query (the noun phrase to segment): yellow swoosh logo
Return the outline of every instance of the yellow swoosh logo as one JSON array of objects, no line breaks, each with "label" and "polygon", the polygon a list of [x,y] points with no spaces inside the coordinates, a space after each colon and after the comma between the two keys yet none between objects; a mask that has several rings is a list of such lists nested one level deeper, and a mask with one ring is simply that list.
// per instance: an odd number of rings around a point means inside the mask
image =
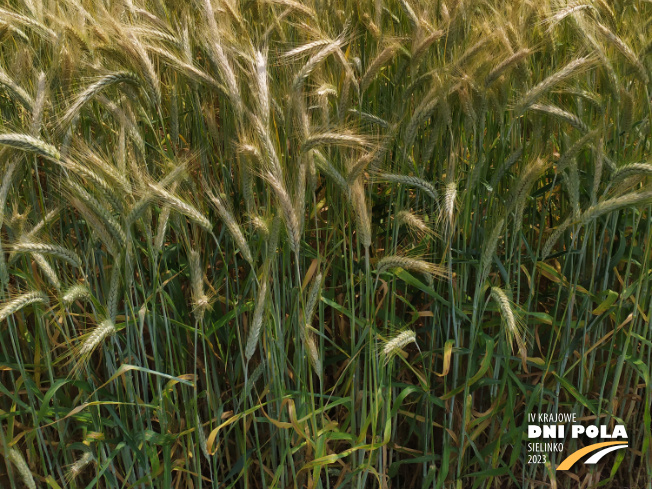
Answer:
[{"label": "yellow swoosh logo", "polygon": [[569,470],[579,459],[588,454],[605,447],[617,445],[627,445],[627,442],[617,441],[619,442],[606,442],[594,444],[581,449],[575,452],[569,456],[557,467],[556,471],[563,470]]}]

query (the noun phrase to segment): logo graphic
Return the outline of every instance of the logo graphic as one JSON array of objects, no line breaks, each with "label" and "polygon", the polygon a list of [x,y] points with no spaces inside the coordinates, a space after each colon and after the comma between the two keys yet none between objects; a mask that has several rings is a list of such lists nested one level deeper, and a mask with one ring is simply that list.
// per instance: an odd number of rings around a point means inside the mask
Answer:
[{"label": "logo graphic", "polygon": [[597,452],[584,462],[587,464],[596,464],[606,455],[611,452],[628,446],[628,444],[623,442],[604,442],[591,445],[576,451],[565,459],[556,469],[558,471],[563,471],[570,470],[574,463],[586,455],[593,452]]},{"label": "logo graphic", "polygon": [[[568,434],[570,439],[577,439],[581,436],[591,439],[622,439],[617,441],[604,441],[589,445],[576,451],[565,458],[557,467],[557,471],[570,471],[574,464],[586,456],[585,464],[596,464],[606,455],[612,452],[628,446],[626,428],[622,425],[615,425],[612,433],[606,425],[594,425],[586,426],[579,424],[574,413],[541,413],[537,414],[531,413],[528,417],[528,439],[535,441],[527,444],[528,456],[528,464],[545,464],[548,460],[548,453],[553,452],[561,453],[564,449],[564,441],[567,437],[567,426],[569,427]],[[539,442],[539,440],[551,440],[548,442]]]}]

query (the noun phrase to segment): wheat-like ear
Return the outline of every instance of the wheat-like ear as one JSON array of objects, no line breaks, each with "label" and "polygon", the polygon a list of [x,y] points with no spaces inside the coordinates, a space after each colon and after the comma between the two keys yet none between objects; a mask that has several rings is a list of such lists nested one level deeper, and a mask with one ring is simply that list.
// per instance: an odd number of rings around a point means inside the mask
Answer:
[{"label": "wheat-like ear", "polygon": [[[466,119],[464,124],[474,131],[477,126],[478,116],[474,106],[473,98],[468,88],[462,85],[457,92],[460,102],[461,107]],[[429,146],[425,159],[429,160],[434,149],[434,144]]]},{"label": "wheat-like ear", "polygon": [[497,249],[499,239],[502,234],[505,223],[505,218],[500,218],[493,226],[491,233],[487,239],[485,240],[480,262],[481,266],[481,272],[479,276],[479,284],[483,283],[489,274],[495,253]]},{"label": "wheat-like ear", "polygon": [[441,209],[440,219],[444,221],[444,226],[448,234],[450,234],[454,228],[456,208],[457,204],[457,195],[458,191],[457,186],[457,182],[451,181],[446,184],[444,191],[443,201],[440,205]]},{"label": "wheat-like ear", "polygon": [[8,146],[28,152],[31,152],[52,160],[59,161],[61,157],[60,152],[53,146],[38,138],[25,134],[11,133],[13,134],[0,134],[0,143]]},{"label": "wheat-like ear", "polygon": [[381,67],[393,58],[399,47],[398,44],[393,43],[388,46],[380,52],[370,64],[360,82],[360,91],[364,93],[376,76]]},{"label": "wheat-like ear", "polygon": [[284,174],[283,168],[278,157],[276,150],[269,133],[268,129],[264,127],[262,121],[257,117],[253,117],[253,125],[257,135],[262,145],[265,165],[270,173],[277,179],[282,179]]},{"label": "wheat-like ear", "polygon": [[13,251],[19,253],[30,253],[46,255],[50,255],[68,263],[77,268],[81,268],[82,262],[78,255],[73,251],[61,246],[33,241],[19,240],[13,247]]},{"label": "wheat-like ear", "polygon": [[281,55],[281,59],[286,59],[291,60],[296,59],[311,51],[315,50],[315,49],[329,45],[333,43],[333,40],[328,38],[323,38],[302,45],[292,49],[286,52]]},{"label": "wheat-like ear", "polygon": [[190,220],[209,232],[212,231],[212,224],[199,210],[187,203],[158,184],[148,183],[148,188],[158,197],[176,211],[187,216]]},{"label": "wheat-like ear", "polygon": [[632,164],[627,164],[620,167],[613,173],[612,178],[614,183],[625,179],[634,176],[638,176],[643,177],[647,175],[652,175],[652,164],[648,163],[630,163]]},{"label": "wheat-like ear", "polygon": [[434,186],[429,182],[418,177],[398,174],[379,173],[376,175],[378,179],[394,183],[402,184],[408,186],[417,188],[436,201],[438,200],[438,194]]},{"label": "wheat-like ear", "polygon": [[613,45],[620,51],[627,60],[634,68],[641,81],[645,84],[649,84],[649,78],[647,70],[633,51],[624,41],[605,26],[597,21],[595,25],[600,33]]},{"label": "wheat-like ear", "polygon": [[496,190],[497,186],[507,171],[519,160],[523,153],[523,148],[519,147],[508,156],[502,163],[494,173],[490,182],[490,186],[492,190]]},{"label": "wheat-like ear", "polygon": [[255,71],[255,75],[259,112],[262,122],[265,127],[269,127],[270,107],[270,100],[267,69],[267,53],[265,49],[264,51],[256,51],[254,55]]},{"label": "wheat-like ear", "polygon": [[[132,207],[125,219],[127,227],[130,227],[142,214],[148,207],[156,195],[156,192],[145,192],[140,198]],[[165,187],[183,179],[186,171],[186,164],[179,164],[162,179],[158,182],[157,186],[161,189],[165,189]]]},{"label": "wheat-like ear", "polygon": [[416,30],[420,26],[420,22],[419,18],[407,0],[398,0],[409,21],[411,25],[412,29]]},{"label": "wheat-like ear", "polygon": [[166,49],[150,45],[145,48],[151,52],[161,56],[166,63],[177,70],[182,75],[193,81],[209,87],[215,88],[228,95],[226,87],[221,84],[210,75],[191,64],[180,59]]},{"label": "wheat-like ear", "polygon": [[396,335],[395,337],[385,342],[381,350],[381,357],[386,365],[391,359],[402,351],[404,347],[411,343],[416,343],[416,333],[412,330],[406,330]]},{"label": "wheat-like ear", "polygon": [[337,39],[337,40],[330,42],[317,53],[312,56],[296,75],[293,81],[292,88],[292,93],[299,94],[303,91],[303,86],[305,81],[308,77],[319,64],[330,55],[339,50],[342,43],[342,39]]},{"label": "wheat-like ear", "polygon": [[[132,193],[132,187],[124,172],[120,171],[110,163],[98,155],[94,150],[87,146],[83,146],[77,150],[76,158],[86,166],[90,166],[106,177],[112,182],[118,185],[124,194],[128,195]],[[89,167],[88,172],[93,172]],[[76,143],[80,146],[82,144]]]},{"label": "wheat-like ear", "polygon": [[556,169],[557,173],[563,171],[566,167],[580,152],[585,146],[595,140],[602,130],[598,128],[591,131],[584,135],[572,144],[570,148],[563,153],[556,164]]},{"label": "wheat-like ear", "polygon": [[313,280],[313,282],[308,294],[308,298],[306,302],[306,323],[310,324],[312,321],[312,317],[314,314],[316,306],[319,302],[321,289],[323,279],[323,275],[320,271]]},{"label": "wheat-like ear", "polygon": [[[158,219],[156,236],[154,242],[154,249],[159,253],[162,251],[164,243],[171,210],[170,205],[165,205],[161,210]],[[174,182],[171,186],[171,192],[176,192],[177,182]]]},{"label": "wheat-like ear", "polygon": [[265,3],[275,4],[286,7],[289,10],[300,12],[314,19],[316,18],[316,14],[314,10],[300,2],[292,0],[264,0]]},{"label": "wheat-like ear", "polygon": [[513,353],[514,349],[514,341],[515,341],[525,370],[527,371],[526,361],[527,363],[527,351],[525,339],[525,332],[523,324],[519,317],[515,314],[513,304],[504,291],[498,287],[491,287],[491,296],[498,306],[505,326],[505,334]]},{"label": "wheat-like ear", "polygon": [[0,238],[0,285],[4,286],[8,283],[10,278],[9,275],[6,260],[5,262],[4,252],[2,244],[2,240]]},{"label": "wheat-like ear", "polygon": [[556,243],[564,232],[568,229],[573,222],[573,215],[571,215],[562,223],[554,230],[545,243],[542,249],[541,258],[543,261],[549,256],[552,250]]},{"label": "wheat-like ear", "polygon": [[444,278],[448,278],[448,272],[446,268],[424,260],[397,255],[392,255],[381,258],[377,264],[377,272],[381,273],[389,269],[396,268],[402,268],[406,270],[422,273],[429,276]]},{"label": "wheat-like ear", "polygon": [[[18,167],[19,159],[15,158],[5,166],[5,173],[2,179],[2,182],[0,186],[0,227],[1,229],[4,218],[5,206],[9,190],[12,185],[14,176]],[[9,275],[2,243],[2,238],[0,235],[0,285],[6,285],[9,281]]]},{"label": "wheat-like ear", "polygon": [[550,115],[559,119],[569,124],[583,133],[588,133],[589,129],[579,117],[558,107],[552,105],[536,104],[529,105],[529,110],[532,110]]},{"label": "wheat-like ear", "polygon": [[356,221],[356,231],[361,244],[367,249],[371,246],[372,237],[371,234],[371,222],[367,205],[363,183],[359,180],[352,186],[351,195],[351,200],[355,215]]},{"label": "wheat-like ear", "polygon": [[311,332],[305,332],[305,338],[304,343],[309,355],[309,358],[315,372],[320,379],[322,379],[323,373],[323,366],[316,343],[315,339]]},{"label": "wheat-like ear", "polygon": [[210,306],[210,302],[208,296],[204,293],[203,282],[203,274],[200,261],[200,254],[195,250],[191,250],[188,254],[191,288],[193,305],[193,309],[198,321],[201,321],[205,312]]},{"label": "wheat-like ear", "polygon": [[403,209],[396,214],[396,221],[398,225],[406,225],[410,229],[417,233],[418,236],[427,235],[433,237],[438,235],[422,218],[411,212]]},{"label": "wheat-like ear", "polygon": [[549,91],[555,86],[584,69],[590,66],[593,61],[593,57],[585,56],[573,60],[556,72],[549,76],[537,85],[528,91],[522,98],[515,108],[517,114],[521,114],[529,107],[537,101],[541,96]]},{"label": "wheat-like ear", "polygon": [[32,255],[35,261],[46,277],[55,288],[58,292],[61,288],[61,283],[58,277],[56,272],[47,260],[42,254],[38,253],[33,253]]},{"label": "wheat-like ear", "polygon": [[248,363],[254,354],[257,346],[263,323],[266,302],[267,290],[267,285],[269,269],[267,265],[264,268],[256,300],[253,316],[245,349],[245,357]]},{"label": "wheat-like ear", "polygon": [[436,30],[431,33],[418,43],[413,44],[412,53],[412,60],[411,60],[413,64],[417,63],[423,54],[427,52],[428,48],[435,42],[445,36],[446,31],[439,29],[441,30]]},{"label": "wheat-like ear", "polygon": [[31,291],[22,294],[9,301],[4,303],[0,309],[0,323],[27,305],[39,303],[44,304],[48,304],[48,296],[40,291]]},{"label": "wheat-like ear", "polygon": [[248,244],[240,227],[232,213],[227,206],[226,202],[218,194],[214,194],[211,192],[207,192],[208,197],[215,207],[230,233],[232,237],[238,246],[244,258],[253,266],[253,257]]},{"label": "wheat-like ear", "polygon": [[8,450],[8,454],[6,454],[6,458],[11,462],[19,474],[25,485],[28,489],[36,489],[36,484],[34,478],[30,469],[22,455],[16,448],[13,447]]},{"label": "wheat-like ear", "polygon": [[305,310],[305,318],[301,335],[304,341],[304,344],[308,352],[311,363],[315,372],[321,380],[323,372],[323,366],[311,327],[312,320],[315,309],[319,301],[322,282],[323,278],[320,271],[314,279],[308,294]]},{"label": "wheat-like ear", "polygon": [[74,354],[79,359],[70,373],[74,375],[86,364],[90,356],[103,341],[116,333],[115,323],[112,320],[107,318],[103,321],[90,332],[82,337],[82,341],[75,350]]},{"label": "wheat-like ear", "polygon": [[45,73],[41,72],[40,71],[37,83],[37,92],[32,111],[31,133],[34,135],[38,135],[41,128],[43,112],[45,102],[46,88],[46,83],[47,79]]},{"label": "wheat-like ear", "polygon": [[79,94],[62,118],[60,123],[62,127],[68,125],[75,117],[86,103],[103,90],[108,87],[120,83],[127,83],[137,87],[140,83],[139,78],[133,73],[125,71],[106,74],[96,82],[92,84]]},{"label": "wheat-like ear", "polygon": [[568,6],[559,10],[553,15],[543,20],[543,23],[549,24],[548,31],[552,30],[557,23],[561,22],[565,18],[569,16],[577,16],[578,12],[589,9],[595,10],[594,6],[587,4],[572,4]]},{"label": "wheat-like ear", "polygon": [[304,143],[303,150],[307,151],[318,146],[339,146],[356,149],[366,149],[372,146],[369,140],[362,136],[356,134],[345,132],[325,132],[323,133],[313,134],[309,136]]},{"label": "wheat-like ear", "polygon": [[3,86],[9,94],[19,102],[26,110],[32,112],[34,101],[30,95],[17,83],[9,77],[7,73],[0,67],[0,86]]},{"label": "wheat-like ear", "polygon": [[406,151],[411,148],[417,135],[419,126],[435,112],[440,103],[441,98],[438,92],[434,89],[432,89],[430,94],[426,95],[420,105],[415,110],[405,130],[404,146]]},{"label": "wheat-like ear", "polygon": [[530,194],[530,190],[534,184],[548,167],[549,163],[545,160],[540,158],[536,158],[528,164],[526,168],[521,173],[513,187],[508,200],[507,207],[508,212],[515,211],[516,216],[517,228],[519,227],[524,207]]},{"label": "wheat-like ear", "polygon": [[131,43],[135,52],[136,52],[143,76],[149,86],[151,99],[152,99],[156,107],[159,107],[161,103],[161,91],[159,83],[159,77],[144,47],[136,36],[131,32],[127,32],[127,37]]},{"label": "wheat-like ear", "polygon": [[270,172],[266,172],[263,176],[274,192],[282,211],[286,226],[288,236],[290,240],[290,246],[295,254],[299,253],[301,238],[300,222],[295,212],[295,208],[287,191],[284,184]]},{"label": "wheat-like ear", "polygon": [[513,66],[519,63],[528,56],[532,53],[532,49],[524,48],[513,54],[494,67],[489,73],[485,79],[485,88],[487,88],[496,80],[506,71]]},{"label": "wheat-like ear", "polygon": [[62,302],[67,306],[72,305],[75,301],[82,300],[88,300],[91,296],[91,292],[85,285],[77,284],[72,286],[66,290],[62,297]]},{"label": "wheat-like ear", "polygon": [[227,95],[228,95],[234,110],[239,117],[241,117],[243,113],[243,104],[235,73],[222,46],[219,42],[209,42],[208,46],[209,50],[208,51],[219,71],[219,73],[225,84]]},{"label": "wheat-like ear", "polygon": [[44,226],[53,222],[61,216],[61,209],[58,207],[54,207],[53,209],[47,212],[43,218],[39,221],[28,231],[24,234],[24,238],[29,241],[33,240],[35,235],[39,233]]},{"label": "wheat-like ear", "polygon": [[119,248],[111,234],[107,229],[104,224],[80,199],[74,197],[70,199],[70,203],[82,216],[86,222],[87,226],[92,232],[96,233],[111,255],[115,257],[119,255],[120,248]]},{"label": "wheat-like ear", "polygon": [[596,40],[593,34],[589,31],[589,27],[586,23],[577,21],[580,27],[579,31],[586,39],[591,49],[593,50],[599,61],[601,66],[605,69],[608,77],[610,90],[617,104],[619,102],[620,92],[620,84],[618,76],[614,67],[606,53],[601,43]]},{"label": "wheat-like ear", "polygon": [[313,150],[314,161],[318,169],[336,185],[344,195],[349,196],[351,192],[351,189],[347,180],[324,156],[319,150]]},{"label": "wheat-like ear", "polygon": [[91,451],[86,451],[79,459],[69,466],[68,472],[66,474],[65,478],[68,483],[70,483],[79,476],[83,469],[96,460]]},{"label": "wheat-like ear", "polygon": [[574,159],[568,166],[568,171],[563,173],[562,174],[562,179],[567,189],[571,208],[574,216],[580,215],[580,181],[577,163]]},{"label": "wheat-like ear", "polygon": [[142,26],[133,26],[129,27],[129,31],[138,37],[146,39],[152,39],[157,40],[164,41],[172,45],[177,48],[181,47],[180,41],[173,35],[156,28],[147,27],[140,25]]},{"label": "wheat-like ear", "polygon": [[628,206],[639,205],[652,201],[652,190],[648,186],[645,190],[605,200],[594,205],[588,208],[585,212],[580,215],[579,220],[580,224],[585,225],[601,216]]},{"label": "wheat-like ear", "polygon": [[53,42],[58,38],[57,34],[51,29],[37,20],[6,9],[0,9],[0,13],[4,19],[13,21],[21,25],[29,27],[33,32],[39,35],[48,41]]}]

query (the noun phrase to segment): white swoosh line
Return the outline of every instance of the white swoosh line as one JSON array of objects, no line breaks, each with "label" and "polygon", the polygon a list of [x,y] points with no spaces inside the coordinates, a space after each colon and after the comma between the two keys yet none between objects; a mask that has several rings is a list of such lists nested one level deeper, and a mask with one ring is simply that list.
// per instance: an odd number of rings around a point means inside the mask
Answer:
[{"label": "white swoosh line", "polygon": [[619,445],[603,448],[605,449],[600,450],[585,461],[586,464],[595,464],[599,462],[604,456],[613,451],[623,448],[627,447],[629,445],[623,444],[624,445]]}]

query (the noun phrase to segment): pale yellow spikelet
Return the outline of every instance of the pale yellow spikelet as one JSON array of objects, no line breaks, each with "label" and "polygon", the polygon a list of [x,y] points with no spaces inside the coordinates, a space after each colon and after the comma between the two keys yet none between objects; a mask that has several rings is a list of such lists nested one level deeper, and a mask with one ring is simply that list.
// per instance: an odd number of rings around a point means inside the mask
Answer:
[{"label": "pale yellow spikelet", "polygon": [[427,235],[430,236],[436,236],[436,232],[425,222],[423,218],[407,210],[401,210],[396,215],[396,221],[398,225],[405,225],[419,236]]},{"label": "pale yellow spikelet", "polygon": [[295,254],[299,253],[301,241],[301,232],[300,223],[295,211],[295,208],[283,182],[275,177],[271,172],[265,173],[265,179],[273,190],[282,211],[286,226],[288,237],[290,241],[290,246]]},{"label": "pale yellow spikelet", "polygon": [[19,253],[26,253],[46,255],[52,256],[68,263],[75,267],[79,268],[82,266],[82,262],[78,255],[74,251],[61,246],[39,242],[22,240],[13,245],[13,251]]},{"label": "pale yellow spikelet", "polygon": [[70,465],[68,471],[66,475],[66,481],[71,482],[77,478],[84,468],[86,467],[91,463],[95,461],[95,458],[92,453],[93,452],[87,451],[76,461]]},{"label": "pale yellow spikelet", "polygon": [[314,337],[310,332],[305,335],[305,345],[308,352],[311,363],[313,367],[314,371],[321,380],[323,373],[322,367],[323,369],[322,363],[316,343]]},{"label": "pale yellow spikelet", "polygon": [[52,267],[43,254],[39,253],[33,253],[32,255],[35,261],[42,271],[43,273],[50,282],[57,290],[61,290],[61,283],[54,268]]},{"label": "pale yellow spikelet", "polygon": [[499,240],[502,234],[505,223],[505,218],[500,218],[497,222],[493,224],[491,232],[485,241],[481,257],[481,273],[479,277],[480,284],[481,282],[482,284],[489,274],[493,260],[497,250]]},{"label": "pale yellow spikelet", "polygon": [[585,225],[601,216],[609,213],[629,206],[646,204],[652,201],[652,189],[647,188],[647,189],[641,191],[619,196],[604,200],[590,207],[580,215],[579,222],[583,225]]},{"label": "pale yellow spikelet", "polygon": [[34,478],[30,469],[22,455],[16,448],[10,448],[9,452],[6,456],[8,460],[12,463],[16,470],[19,474],[25,485],[28,489],[36,489],[36,484]]},{"label": "pale yellow spikelet", "polygon": [[75,117],[86,103],[107,87],[120,83],[127,83],[136,86],[140,84],[140,80],[134,73],[124,71],[106,74],[79,94],[58,123],[64,126],[69,124]]},{"label": "pale yellow spikelet", "polygon": [[371,234],[371,223],[364,190],[364,186],[359,179],[352,187],[351,198],[354,210],[356,221],[356,231],[361,244],[366,248],[370,248],[372,239]]},{"label": "pale yellow spikelet", "polygon": [[256,51],[254,56],[255,66],[255,78],[257,86],[257,91],[259,106],[259,113],[265,127],[267,127],[269,123],[270,109],[268,76],[267,71],[267,53],[263,51]]},{"label": "pale yellow spikelet", "polygon": [[186,215],[189,219],[208,231],[212,231],[212,223],[196,208],[157,184],[149,183],[148,186],[150,190],[164,202],[170,205],[173,209],[182,214]]},{"label": "pale yellow spikelet", "polygon": [[[115,325],[111,319],[105,319],[87,335],[86,335],[77,352],[79,359],[78,366],[85,362],[97,347],[107,338],[116,333]],[[74,370],[78,370],[76,366]]]},{"label": "pale yellow spikelet", "polygon": [[294,79],[292,89],[294,94],[298,94],[302,92],[305,81],[320,63],[324,61],[329,56],[339,50],[343,40],[337,39],[337,40],[327,43],[320,51],[313,55],[297,74]]},{"label": "pale yellow spikelet", "polygon": [[424,260],[397,255],[383,257],[377,264],[377,270],[379,274],[389,269],[396,268],[402,268],[409,271],[418,272],[430,276],[444,278],[448,277],[448,272],[446,268]]},{"label": "pale yellow spikelet", "polygon": [[0,308],[0,323],[19,310],[28,305],[38,303],[46,304],[48,301],[48,296],[40,291],[31,291],[20,295],[5,303]]},{"label": "pale yellow spikelet", "polygon": [[600,33],[613,45],[614,45],[634,68],[641,81],[646,84],[650,81],[646,67],[641,62],[629,45],[607,27],[597,21],[595,25]]},{"label": "pale yellow spikelet", "polygon": [[498,306],[502,317],[505,328],[505,332],[507,340],[513,352],[515,351],[514,343],[515,341],[525,371],[527,371],[527,351],[525,339],[525,330],[521,319],[516,315],[512,302],[501,288],[497,287],[491,287],[491,296]]},{"label": "pale yellow spikelet", "polygon": [[384,173],[380,173],[376,176],[382,180],[394,183],[397,183],[412,187],[416,187],[434,200],[437,200],[438,194],[434,186],[430,182],[415,176],[396,174]]},{"label": "pale yellow spikelet", "polygon": [[490,71],[485,80],[485,87],[488,87],[494,82],[506,71],[513,66],[519,63],[532,53],[532,49],[524,48],[513,54],[497,65]]},{"label": "pale yellow spikelet", "polygon": [[52,145],[38,138],[26,134],[11,133],[7,134],[0,134],[0,144],[4,145],[25,151],[32,152],[49,159],[57,161],[60,160],[61,156],[60,152]]},{"label": "pale yellow spikelet", "polygon": [[86,300],[90,298],[91,294],[88,288],[81,284],[77,284],[70,287],[62,296],[62,300],[65,305],[70,305],[78,300]]},{"label": "pale yellow spikelet", "polygon": [[457,182],[453,181],[447,183],[444,190],[443,201],[441,207],[441,217],[448,232],[452,231],[454,227],[457,202]]},{"label": "pale yellow spikelet", "polygon": [[200,256],[199,252],[195,250],[189,250],[188,258],[193,306],[193,311],[197,319],[201,321],[205,312],[210,306],[210,301],[208,297],[204,292],[203,281],[203,272],[201,267]]},{"label": "pale yellow spikelet", "polygon": [[238,246],[243,256],[249,263],[253,265],[253,257],[249,246],[239,225],[229,207],[227,203],[219,194],[214,194],[208,191],[207,195],[215,207],[234,240]]},{"label": "pale yellow spikelet", "polygon": [[263,277],[260,283],[255,305],[253,317],[251,324],[245,349],[245,358],[249,361],[253,356],[257,347],[259,337],[261,333],[263,324],[267,293],[267,280],[268,271],[267,266],[263,272]]},{"label": "pale yellow spikelet", "polygon": [[586,69],[595,61],[591,56],[585,56],[573,60],[532,88],[523,96],[515,108],[517,114],[522,114],[525,110],[539,99],[543,95],[560,83]]},{"label": "pale yellow spikelet", "polygon": [[381,357],[386,365],[395,356],[401,352],[404,347],[411,343],[416,343],[416,333],[412,330],[408,329],[399,333],[391,339],[385,342],[381,350]]},{"label": "pale yellow spikelet", "polygon": [[553,105],[539,104],[532,104],[528,109],[532,110],[550,115],[566,122],[583,133],[588,133],[589,131],[588,127],[584,123],[578,116]]},{"label": "pale yellow spikelet", "polygon": [[360,83],[360,91],[363,92],[367,89],[383,65],[393,58],[399,47],[397,43],[392,43],[380,52],[372,62],[371,62]]}]

